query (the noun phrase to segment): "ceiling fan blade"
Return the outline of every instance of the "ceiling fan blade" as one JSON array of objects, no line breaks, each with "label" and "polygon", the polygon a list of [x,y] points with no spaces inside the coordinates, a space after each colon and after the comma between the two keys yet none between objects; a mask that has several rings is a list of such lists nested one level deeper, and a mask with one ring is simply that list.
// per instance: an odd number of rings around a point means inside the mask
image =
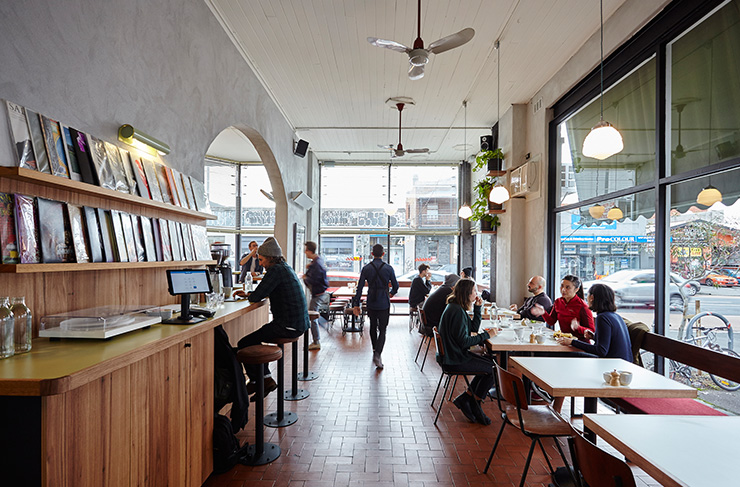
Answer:
[{"label": "ceiling fan blade", "polygon": [[471,40],[476,32],[471,28],[466,28],[454,34],[449,35],[430,44],[427,50],[431,53],[438,54],[463,45]]},{"label": "ceiling fan blade", "polygon": [[390,150],[394,149],[394,147],[391,143],[391,145],[382,145],[378,144],[378,147],[382,149]]},{"label": "ceiling fan blade", "polygon": [[413,80],[417,80],[423,78],[424,74],[424,66],[415,66],[411,65],[408,74],[410,79]]},{"label": "ceiling fan blade", "polygon": [[428,148],[425,148],[421,149],[406,149],[405,152],[408,153],[412,154],[429,153],[429,149]]},{"label": "ceiling fan blade", "polygon": [[373,37],[368,37],[367,41],[374,46],[389,49],[394,51],[406,53],[412,50],[411,49],[395,41],[390,40],[386,40]]}]

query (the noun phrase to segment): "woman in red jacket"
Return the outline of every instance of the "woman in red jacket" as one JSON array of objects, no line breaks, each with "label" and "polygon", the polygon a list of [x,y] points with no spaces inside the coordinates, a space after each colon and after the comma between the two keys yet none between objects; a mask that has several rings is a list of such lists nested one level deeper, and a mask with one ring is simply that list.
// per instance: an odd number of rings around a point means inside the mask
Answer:
[{"label": "woman in red jacket", "polygon": [[580,279],[572,275],[568,275],[563,278],[560,288],[561,297],[556,299],[550,312],[546,312],[541,305],[535,305],[531,311],[533,315],[543,317],[549,327],[553,327],[555,323],[559,322],[560,330],[564,333],[570,333],[577,338],[589,342],[585,337],[585,330],[595,331],[593,314],[584,300],[584,295]]}]

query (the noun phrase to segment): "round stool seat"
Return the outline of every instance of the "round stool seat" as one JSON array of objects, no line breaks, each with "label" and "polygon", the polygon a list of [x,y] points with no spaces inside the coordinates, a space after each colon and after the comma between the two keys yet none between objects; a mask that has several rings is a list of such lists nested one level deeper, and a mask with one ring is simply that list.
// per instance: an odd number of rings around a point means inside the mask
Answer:
[{"label": "round stool seat", "polygon": [[292,338],[278,338],[271,340],[278,345],[296,342],[300,339],[302,335],[300,335],[300,336]]},{"label": "round stool seat", "polygon": [[336,303],[337,302],[330,304],[330,309],[343,309],[347,303],[348,302]]},{"label": "round stool seat", "polygon": [[270,345],[253,345],[239,350],[237,353],[237,359],[240,363],[247,364],[263,364],[279,360],[283,355],[282,351],[279,347]]},{"label": "round stool seat", "polygon": [[314,320],[319,318],[319,312],[317,311],[308,311],[308,315],[310,320]]},{"label": "round stool seat", "polygon": [[350,315],[354,314],[354,312],[353,308],[345,308],[344,310],[344,314],[346,315]]}]

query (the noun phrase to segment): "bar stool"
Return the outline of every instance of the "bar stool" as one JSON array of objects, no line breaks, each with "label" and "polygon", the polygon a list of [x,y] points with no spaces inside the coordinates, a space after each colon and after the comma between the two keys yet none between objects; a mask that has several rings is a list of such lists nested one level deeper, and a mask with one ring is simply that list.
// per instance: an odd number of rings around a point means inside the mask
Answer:
[{"label": "bar stool", "polygon": [[[298,380],[303,381],[311,381],[316,379],[320,376],[314,372],[309,372],[309,352],[308,348],[309,334],[310,329],[304,333],[303,354],[303,372],[298,374]],[[320,315],[318,311],[308,311],[309,319],[311,321],[318,319]]]},{"label": "bar stool", "polygon": [[[309,397],[310,393],[306,390],[298,388],[298,341],[299,337],[292,339],[284,339],[286,343],[292,340],[292,372],[291,391],[285,391],[283,386],[281,385],[279,391],[279,407],[281,403],[281,398],[288,401],[298,401]],[[304,364],[306,364],[305,356],[307,355],[307,346],[305,341],[304,344],[305,349],[304,356]],[[282,372],[280,372],[281,376],[281,383],[282,385]]]},{"label": "bar stool", "polygon": [[296,343],[301,336],[293,338],[278,338],[273,340],[283,352],[283,356],[278,361],[278,378],[277,411],[264,416],[264,425],[270,427],[284,427],[293,424],[297,421],[298,417],[296,413],[290,411],[286,412],[284,409],[284,392],[285,388],[284,377],[284,345],[287,343],[293,343],[293,357],[294,367],[297,356]]},{"label": "bar stool", "polygon": [[237,352],[237,359],[241,364],[259,365],[259,377],[257,383],[257,398],[255,402],[256,409],[255,414],[255,443],[248,446],[246,454],[239,459],[239,463],[250,466],[264,465],[277,459],[281,454],[280,447],[276,444],[264,442],[263,418],[264,414],[264,369],[262,365],[277,360],[282,360],[283,352],[279,347],[267,345],[253,345],[242,349]]}]

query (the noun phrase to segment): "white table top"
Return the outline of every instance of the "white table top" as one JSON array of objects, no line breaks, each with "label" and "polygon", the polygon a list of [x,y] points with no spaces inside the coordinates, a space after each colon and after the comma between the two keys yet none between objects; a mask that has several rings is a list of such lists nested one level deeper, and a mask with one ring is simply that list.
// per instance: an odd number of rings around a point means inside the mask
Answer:
[{"label": "white table top", "polygon": [[[530,343],[529,338],[532,329],[528,327],[522,342],[516,341],[514,328],[506,328],[501,330],[497,336],[492,337],[488,339],[487,347],[492,351],[529,352],[568,352],[577,351],[575,347],[560,345],[553,337],[553,331],[548,329],[542,330],[545,337],[545,343],[541,344],[537,343]],[[495,325],[487,320],[483,320],[481,328],[488,328]]]},{"label": "white table top", "polygon": [[[357,291],[352,291],[348,286],[342,286],[331,294],[335,297],[354,297]],[[362,291],[362,295],[365,296],[367,295],[367,287],[365,286]]]},{"label": "white table top", "polygon": [[606,441],[664,486],[724,486],[739,485],[738,475],[732,466],[738,457],[738,439],[740,435],[740,416],[696,416],[632,415],[603,415],[585,414],[584,425]]},{"label": "white table top", "polygon": [[[512,367],[520,371],[553,397],[651,397],[698,397],[695,389],[621,359],[573,357],[514,357],[509,360]],[[603,378],[603,373],[615,370],[632,372],[633,380],[629,386],[615,387],[607,385]]]}]

